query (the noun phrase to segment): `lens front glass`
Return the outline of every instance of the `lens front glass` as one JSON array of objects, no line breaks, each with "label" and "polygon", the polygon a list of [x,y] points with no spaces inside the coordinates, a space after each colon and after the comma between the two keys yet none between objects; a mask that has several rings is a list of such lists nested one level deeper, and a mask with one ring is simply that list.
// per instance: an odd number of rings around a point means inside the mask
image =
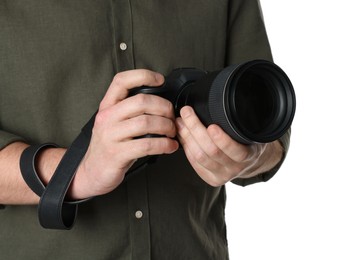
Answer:
[{"label": "lens front glass", "polygon": [[265,134],[272,129],[270,128],[276,118],[278,111],[277,105],[278,97],[276,92],[269,77],[265,77],[265,72],[259,72],[255,70],[246,70],[241,76],[237,81],[237,82],[233,98],[234,109],[236,113],[236,122],[245,133],[255,135]]}]

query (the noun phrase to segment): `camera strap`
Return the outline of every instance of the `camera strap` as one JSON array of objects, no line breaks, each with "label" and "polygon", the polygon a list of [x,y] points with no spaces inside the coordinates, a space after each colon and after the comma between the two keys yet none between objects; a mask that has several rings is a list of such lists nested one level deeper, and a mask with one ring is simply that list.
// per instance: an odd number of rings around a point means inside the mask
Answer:
[{"label": "camera strap", "polygon": [[[32,145],[25,149],[20,158],[20,167],[23,178],[28,185],[40,198],[38,209],[38,213],[39,221],[42,227],[52,229],[71,229],[75,221],[79,203],[89,200],[91,198],[75,201],[66,201],[67,192],[78,168],[88,148],[90,141],[96,113],[95,113],[82,129],[81,132],[66,151],[47,186],[44,185],[40,179],[35,168],[35,160],[38,153],[44,149],[58,146],[51,143],[39,145]],[[139,159],[125,175],[124,182],[131,176],[143,169],[146,165],[154,160],[157,156],[150,156]]]}]

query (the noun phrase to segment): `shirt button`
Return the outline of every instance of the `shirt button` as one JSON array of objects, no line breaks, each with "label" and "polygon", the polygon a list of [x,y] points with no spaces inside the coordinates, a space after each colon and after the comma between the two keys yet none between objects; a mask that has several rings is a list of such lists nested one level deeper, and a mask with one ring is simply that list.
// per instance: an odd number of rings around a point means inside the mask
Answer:
[{"label": "shirt button", "polygon": [[135,216],[137,219],[141,219],[143,216],[143,212],[139,210],[135,212]]},{"label": "shirt button", "polygon": [[127,44],[123,42],[122,43],[121,42],[119,46],[122,51],[125,51],[127,48]]}]

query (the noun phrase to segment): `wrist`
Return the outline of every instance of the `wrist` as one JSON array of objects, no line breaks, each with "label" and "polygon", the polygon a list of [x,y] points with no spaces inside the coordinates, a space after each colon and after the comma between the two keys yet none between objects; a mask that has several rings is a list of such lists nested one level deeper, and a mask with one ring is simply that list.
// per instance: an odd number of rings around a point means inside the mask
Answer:
[{"label": "wrist", "polygon": [[282,158],[283,152],[283,148],[280,143],[280,142],[276,140],[276,141],[270,143],[264,144],[263,145],[265,146],[261,153],[257,153],[257,154],[256,158],[255,156],[251,163],[243,172],[237,177],[242,178],[249,178],[269,171],[275,167],[280,161]]},{"label": "wrist", "polygon": [[[46,186],[49,182],[57,168],[63,157],[67,149],[61,148],[49,148],[43,150],[37,155],[36,162],[36,167],[40,178],[44,185]],[[78,200],[87,198],[93,196],[87,192],[86,185],[87,178],[84,178],[85,173],[82,162],[81,163],[70,186],[68,190],[67,196],[67,200]]]},{"label": "wrist", "polygon": [[88,180],[86,171],[84,165],[83,160],[82,160],[72,181],[69,188],[67,195],[71,200],[80,200],[98,195],[100,194],[91,194],[91,192],[89,188],[93,186],[88,184],[89,180]]},{"label": "wrist", "polygon": [[48,184],[58,165],[66,151],[66,149],[62,148],[49,148],[43,150],[37,155],[36,160],[36,166],[38,173],[39,176],[41,180],[45,186]]},{"label": "wrist", "polygon": [[[98,167],[93,167],[93,164],[87,166],[87,153],[81,162],[78,168],[74,178],[72,182],[68,191],[68,197],[74,200],[81,200],[86,198],[98,196],[106,194],[112,191],[123,181],[125,174],[118,174],[118,178],[111,178],[107,179],[107,177],[112,176],[117,175],[112,169],[108,173],[104,169],[101,173],[99,170],[99,165],[95,165]],[[102,181],[104,177],[107,181]]]}]

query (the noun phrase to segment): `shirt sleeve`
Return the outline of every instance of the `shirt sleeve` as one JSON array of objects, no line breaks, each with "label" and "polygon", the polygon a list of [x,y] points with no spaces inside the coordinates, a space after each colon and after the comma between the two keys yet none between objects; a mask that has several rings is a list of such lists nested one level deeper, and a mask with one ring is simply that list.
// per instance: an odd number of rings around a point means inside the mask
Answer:
[{"label": "shirt sleeve", "polygon": [[21,137],[11,133],[1,130],[0,131],[0,150],[1,150],[8,145],[14,142],[21,141],[25,141],[24,138]]},{"label": "shirt sleeve", "polygon": [[[259,0],[232,0],[229,7],[228,30],[226,65],[235,64],[254,59],[263,59],[273,61],[272,54],[263,18],[263,16]],[[283,155],[281,160],[274,168],[269,171],[250,178],[238,178],[232,181],[234,183],[238,185],[244,186],[260,182],[265,182],[272,178],[279,169],[284,161],[286,157],[290,143],[290,138],[291,130],[289,129],[279,140],[283,148]]]}]

